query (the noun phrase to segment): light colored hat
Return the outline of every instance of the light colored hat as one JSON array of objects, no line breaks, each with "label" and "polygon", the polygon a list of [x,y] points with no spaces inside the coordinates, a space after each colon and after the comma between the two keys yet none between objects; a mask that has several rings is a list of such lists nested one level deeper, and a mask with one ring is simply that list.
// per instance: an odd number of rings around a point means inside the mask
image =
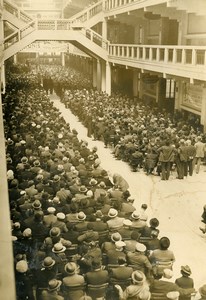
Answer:
[{"label": "light colored hat", "polygon": [[57,253],[61,253],[65,251],[66,249],[67,248],[60,243],[56,243],[56,245],[55,243],[52,249],[52,252]]},{"label": "light colored hat", "polygon": [[115,243],[115,247],[118,249],[122,249],[125,245],[126,247],[126,243],[120,240],[116,242]]},{"label": "light colored hat", "polygon": [[55,263],[55,259],[54,261],[52,258],[48,256],[49,257],[45,257],[43,262],[42,265],[43,267],[48,268],[52,267]]},{"label": "light colored hat", "polygon": [[173,292],[168,292],[166,296],[167,296],[168,299],[174,300],[178,300],[179,298],[180,293],[177,291],[171,291]]},{"label": "light colored hat", "polygon": [[132,222],[128,219],[124,219],[123,221],[123,225],[131,227],[129,226],[132,226]]},{"label": "light colored hat", "polygon": [[137,220],[140,219],[140,213],[138,211],[134,211],[131,216],[132,218]]},{"label": "light colored hat", "polygon": [[92,178],[89,183],[89,184],[93,186],[97,184],[98,183],[97,180],[96,180],[93,178]]},{"label": "light colored hat", "polygon": [[185,273],[186,274],[191,275],[192,272],[191,271],[190,267],[187,265],[183,266],[181,266],[181,271]]},{"label": "light colored hat", "polygon": [[49,284],[48,290],[50,291],[54,291],[60,287],[62,283],[61,281],[56,279],[53,279],[49,281],[48,286]]},{"label": "light colored hat", "polygon": [[60,180],[60,176],[56,175],[55,175],[53,179],[54,182],[59,182]]},{"label": "light colored hat", "polygon": [[56,227],[53,227],[51,228],[49,233],[50,237],[58,237],[59,236],[61,232],[60,228]]},{"label": "light colored hat", "polygon": [[206,284],[203,285],[203,286],[199,288],[199,292],[201,296],[206,296]]},{"label": "light colored hat", "polygon": [[86,219],[86,217],[85,213],[81,211],[81,212],[78,213],[77,218],[77,219],[81,221]]},{"label": "light colored hat", "polygon": [[47,210],[48,213],[51,214],[55,213],[56,209],[53,207],[48,207]]},{"label": "light colored hat", "polygon": [[142,284],[145,280],[145,276],[143,272],[137,270],[133,272],[131,276],[134,283],[138,284]]},{"label": "light colored hat", "polygon": [[81,187],[80,185],[79,191],[82,193],[86,193],[87,192],[87,188],[83,185]]},{"label": "light colored hat", "polygon": [[26,261],[25,260],[21,260],[17,262],[16,267],[16,271],[20,273],[24,273],[27,272],[28,268],[28,265]]},{"label": "light colored hat", "polygon": [[163,277],[169,279],[171,279],[173,276],[173,274],[172,270],[168,269],[164,269],[163,272]]},{"label": "light colored hat", "polygon": [[35,200],[32,204],[32,206],[34,209],[38,209],[41,208],[42,205],[40,201],[39,200]]},{"label": "light colored hat", "polygon": [[136,251],[141,252],[145,252],[146,250],[146,246],[144,244],[140,243],[137,242],[135,247]]},{"label": "light colored hat", "polygon": [[114,243],[115,242],[122,240],[122,237],[119,232],[116,232],[111,235],[111,239]]},{"label": "light colored hat", "polygon": [[23,236],[26,237],[31,237],[32,236],[32,232],[30,228],[26,228],[23,232]]},{"label": "light colored hat", "polygon": [[112,208],[111,207],[108,213],[108,216],[111,218],[113,218],[117,216],[118,215],[118,211],[116,209]]},{"label": "light colored hat", "polygon": [[65,218],[65,214],[63,213],[57,213],[57,215],[56,215],[59,220],[64,220]]}]

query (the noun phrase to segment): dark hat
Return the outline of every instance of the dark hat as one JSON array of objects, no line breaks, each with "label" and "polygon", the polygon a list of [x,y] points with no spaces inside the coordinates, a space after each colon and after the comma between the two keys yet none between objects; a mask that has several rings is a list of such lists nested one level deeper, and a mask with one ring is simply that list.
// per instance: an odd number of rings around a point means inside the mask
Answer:
[{"label": "dark hat", "polygon": [[61,281],[56,279],[53,279],[49,281],[48,286],[48,290],[50,291],[54,291],[60,287],[62,283]]},{"label": "dark hat", "polygon": [[59,236],[61,232],[59,228],[57,227],[53,227],[53,229],[52,227],[49,233],[51,238],[52,237],[58,237]]},{"label": "dark hat", "polygon": [[52,267],[55,263],[55,259],[54,261],[51,257],[47,256],[49,257],[44,258],[44,260],[42,264],[43,267],[48,268]]},{"label": "dark hat", "polygon": [[157,218],[154,218],[150,219],[149,223],[151,227],[155,228],[159,226],[159,222]]},{"label": "dark hat", "polygon": [[71,275],[75,274],[76,268],[76,264],[73,262],[69,262],[65,265],[65,269],[64,267],[66,273],[69,275]]},{"label": "dark hat", "polygon": [[115,242],[122,240],[122,237],[119,232],[116,232],[111,235],[111,239],[114,243]]},{"label": "dark hat", "polygon": [[160,240],[160,246],[165,249],[166,249],[170,246],[170,242],[169,238],[166,237],[162,237]]},{"label": "dark hat", "polygon": [[95,214],[96,218],[102,218],[103,216],[103,215],[101,210],[97,210]]},{"label": "dark hat", "polygon": [[183,266],[181,266],[181,271],[186,274],[188,275],[192,275],[190,274],[192,273],[190,267],[187,265]]}]

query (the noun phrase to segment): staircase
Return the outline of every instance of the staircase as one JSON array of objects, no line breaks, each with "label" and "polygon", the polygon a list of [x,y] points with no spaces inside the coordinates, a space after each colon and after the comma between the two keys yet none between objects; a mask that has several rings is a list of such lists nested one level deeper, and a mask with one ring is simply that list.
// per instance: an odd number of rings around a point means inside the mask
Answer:
[{"label": "staircase", "polygon": [[32,18],[22,10],[20,9],[12,3],[7,0],[3,0],[3,13],[2,17],[4,21],[7,21],[13,25],[17,28],[22,28],[26,24],[32,21]]},{"label": "staircase", "polygon": [[74,27],[72,21],[66,19],[62,19],[58,20],[36,20],[29,23],[24,27],[16,31],[4,39],[4,60],[5,60],[22,50],[30,44],[36,41],[44,41],[48,40],[57,41],[67,41],[77,46],[88,54],[94,57],[104,59],[102,60],[107,60],[108,54],[108,41],[104,39],[97,33],[90,29],[78,29]]},{"label": "staircase", "polygon": [[102,0],[98,2],[76,14],[71,18],[69,19],[73,21],[74,26],[87,26],[85,27],[90,28],[92,27],[100,22],[102,22],[104,17],[104,0],[103,2]]},{"label": "staircase", "polygon": [[204,0],[186,0],[188,1],[182,0],[168,0],[167,3],[167,7],[173,7],[177,9],[178,10],[183,10],[187,12],[188,13],[194,13],[198,15],[205,15],[206,7],[206,1]]}]

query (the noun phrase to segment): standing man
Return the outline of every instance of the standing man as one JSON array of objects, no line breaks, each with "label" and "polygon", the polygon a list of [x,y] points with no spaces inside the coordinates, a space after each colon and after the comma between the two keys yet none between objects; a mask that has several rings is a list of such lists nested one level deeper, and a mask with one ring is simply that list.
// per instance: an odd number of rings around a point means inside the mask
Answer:
[{"label": "standing man", "polygon": [[192,145],[191,140],[187,140],[186,143],[187,154],[188,158],[187,165],[187,171],[189,171],[189,175],[192,176],[193,174],[194,163],[196,154],[196,149],[194,145]]},{"label": "standing man", "polygon": [[197,164],[196,169],[196,174],[198,174],[199,173],[201,161],[204,157],[205,148],[205,144],[202,141],[202,139],[199,135],[197,138],[197,141],[194,146],[195,146],[196,150],[195,162],[193,163]]},{"label": "standing man", "polygon": [[161,179],[164,180],[168,180],[170,175],[171,165],[172,164],[174,160],[175,148],[171,145],[169,140],[166,140],[165,145],[159,148],[160,155],[159,156],[159,161],[161,164],[162,171],[162,175]]}]

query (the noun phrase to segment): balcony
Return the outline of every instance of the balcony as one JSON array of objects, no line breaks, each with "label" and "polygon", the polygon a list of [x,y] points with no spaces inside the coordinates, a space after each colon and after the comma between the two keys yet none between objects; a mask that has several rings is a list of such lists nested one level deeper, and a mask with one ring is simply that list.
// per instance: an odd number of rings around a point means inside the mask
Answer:
[{"label": "balcony", "polygon": [[131,45],[109,44],[109,60],[113,63],[149,70],[166,74],[170,74],[189,78],[194,79],[202,80],[206,80],[206,47],[196,46],[165,46],[143,45]]}]

